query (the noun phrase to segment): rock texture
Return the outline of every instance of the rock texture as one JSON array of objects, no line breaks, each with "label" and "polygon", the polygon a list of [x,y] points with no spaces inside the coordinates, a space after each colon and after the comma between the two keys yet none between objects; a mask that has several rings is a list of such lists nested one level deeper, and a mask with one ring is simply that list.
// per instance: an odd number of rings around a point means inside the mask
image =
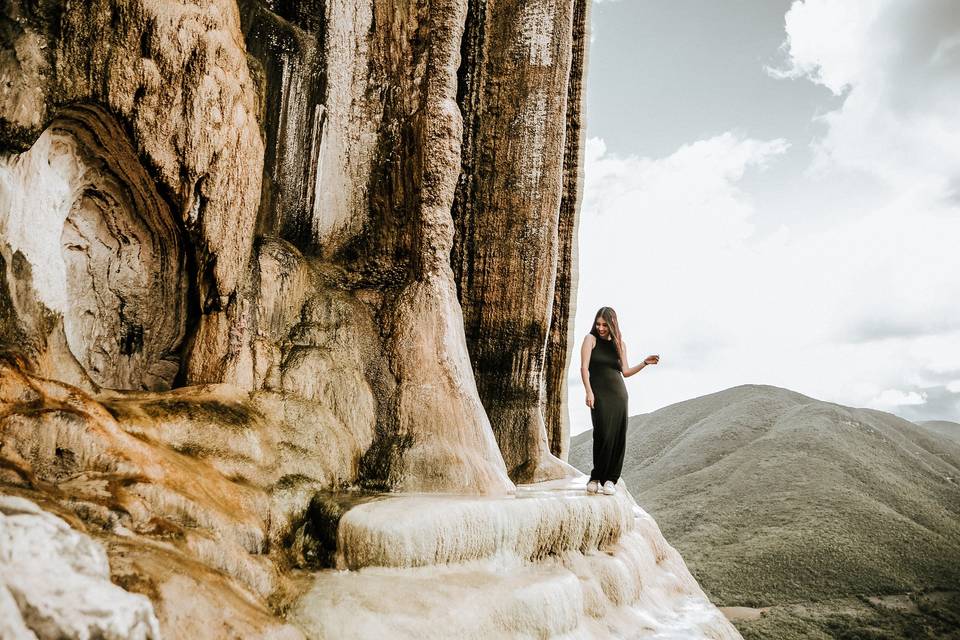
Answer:
[{"label": "rock texture", "polygon": [[[577,173],[580,139],[579,125],[586,3],[566,0],[537,0],[525,3],[473,2],[467,23],[459,99],[465,117],[463,167],[453,212],[457,231],[452,258],[464,315],[467,337],[478,385],[511,477],[528,482],[564,475],[565,469],[551,456],[547,429],[547,391],[560,392],[555,381],[547,388],[546,377],[563,379],[566,367],[567,317],[553,321],[554,311],[565,315],[571,292],[569,259],[575,212],[576,185],[570,183],[567,172]],[[562,409],[550,415],[551,431],[563,432],[562,403],[556,403],[557,394],[548,403]],[[554,353],[548,373],[548,336]],[[564,303],[556,304],[558,291]]]},{"label": "rock texture", "polygon": [[[37,361],[39,372],[86,386],[152,390],[169,389],[179,369],[180,351],[185,334],[187,286],[183,246],[178,225],[115,119],[101,108],[87,105],[62,110],[28,152],[0,160],[0,205],[7,215],[0,222],[7,247],[0,249],[6,264],[26,263],[32,273],[11,290],[11,304],[19,313],[7,315],[4,337],[26,337],[18,346]],[[83,374],[64,369],[59,363],[75,359]],[[51,312],[61,315],[52,324],[44,320]]]},{"label": "rock texture", "polygon": [[[328,3],[324,21],[304,6],[245,3],[248,42],[264,71],[280,66],[280,77],[267,75],[268,124],[277,116],[278,129],[268,135],[266,170],[278,174],[267,184],[258,227],[281,238],[288,253],[326,276],[311,283],[311,295],[324,297],[330,289],[355,312],[338,317],[342,325],[325,327],[371,346],[358,351],[374,354],[373,361],[341,353],[321,372],[329,377],[323,386],[348,398],[354,388],[370,388],[376,412],[376,438],[363,462],[362,479],[366,485],[393,489],[504,492],[512,489],[487,417],[477,394],[448,258],[453,234],[450,210],[460,163],[461,116],[455,102],[459,44],[466,6],[462,3],[381,4]],[[321,370],[303,369],[302,351],[291,360],[285,356],[287,334],[263,342],[259,316],[249,323],[256,342],[255,366],[291,380],[318,374]],[[302,347],[323,347],[324,335],[315,331],[298,339]],[[259,273],[259,297],[278,283]],[[255,372],[254,387],[273,383]],[[302,123],[312,122],[309,136]]]},{"label": "rock texture", "polygon": [[[0,129],[7,132],[4,146],[24,152],[71,110],[87,104],[117,116],[120,126],[109,133],[115,137],[124,129],[117,148],[132,147],[155,182],[153,188],[166,199],[186,241],[182,255],[173,256],[174,262],[185,261],[192,275],[193,346],[180,363],[190,380],[217,381],[237,375],[221,365],[235,311],[235,292],[249,261],[261,183],[263,147],[257,115],[258,96],[249,72],[240,34],[238,9],[233,1],[174,4],[149,0],[134,2],[103,0],[64,7],[54,2],[19,2],[5,2],[3,50],[12,67],[4,73],[16,74],[18,66],[31,74],[22,82],[6,86],[2,104],[9,106],[0,116]],[[83,200],[110,199],[110,192],[102,193],[95,187],[68,195],[65,209],[88,209]],[[126,178],[139,179],[131,167],[129,176],[112,169],[116,190],[134,189]],[[113,164],[127,169],[128,157],[115,157]],[[34,222],[54,229],[55,220],[42,218]],[[56,181],[56,176],[38,177],[33,184]],[[108,384],[123,382],[108,376]],[[108,213],[105,225],[115,224]],[[23,280],[13,273],[7,280]],[[33,294],[43,303],[42,292]],[[112,207],[118,214],[124,207]]]},{"label": "rock texture", "polygon": [[145,596],[128,593],[110,582],[110,569],[105,551],[87,536],[73,530],[62,520],[46,513],[29,500],[0,495],[0,614],[0,630],[3,638],[102,638],[106,640],[160,640],[160,629],[150,601]]},{"label": "rock texture", "polygon": [[[487,0],[3,0],[0,15],[0,492],[25,497],[95,537],[108,553],[113,581],[152,600],[164,636],[299,636],[277,616],[307,590],[294,569],[328,570],[335,559],[337,533],[357,501],[379,500],[376,491],[512,497],[516,482],[568,477],[563,379],[569,355],[582,146],[581,115],[588,0],[534,0],[522,4]],[[536,515],[567,510],[561,497],[528,513],[520,502],[491,502],[484,518],[524,521],[524,537],[552,558],[565,552],[553,540],[573,535]],[[495,549],[508,529],[486,527],[475,539]],[[620,528],[616,512],[594,514],[598,532]],[[365,558],[376,549],[361,536],[348,553]],[[583,532],[584,545],[601,545],[594,532]],[[471,561],[452,554],[451,566]]]},{"label": "rock texture", "polygon": [[[387,367],[368,369],[369,358],[348,357],[337,365],[327,386],[369,388],[378,428],[360,479],[369,486],[416,490],[508,492],[512,478],[551,478],[570,471],[550,455],[546,427],[546,336],[554,324],[553,351],[565,352],[564,320],[552,321],[560,251],[569,251],[571,206],[559,227],[564,172],[566,139],[568,126],[567,99],[580,68],[570,61],[583,47],[583,20],[573,21],[573,2],[547,3],[514,16],[515,8],[465,3],[320,3],[214,2],[173,6],[158,2],[116,3],[103,0],[61,12],[55,3],[8,3],[5,50],[12,66],[36,71],[30,85],[8,84],[1,120],[9,149],[22,152],[5,160],[7,321],[10,351],[27,359],[38,373],[89,389],[161,389],[185,383],[228,382],[248,391],[273,387],[268,370],[290,379],[304,375],[304,353],[290,354],[291,336],[260,325],[265,300],[294,273],[261,271],[260,253],[285,242],[292,262],[325,274],[309,283],[310,295],[338,296],[375,322],[347,328]],[[481,128],[480,118],[500,111],[500,103],[469,98],[514,71],[524,80],[513,92],[530,100]],[[36,217],[51,238],[59,232],[65,248],[64,266],[22,239],[23,221]],[[540,244],[509,237],[498,260],[489,260],[477,239],[499,226],[507,236],[534,229]],[[19,203],[34,189],[58,194],[60,210],[36,212]],[[505,278],[465,285],[465,266],[490,263],[486,269]],[[511,313],[479,318],[482,299],[492,308],[519,302]],[[40,166],[54,137],[62,166]],[[520,318],[536,318],[536,329],[513,334]],[[489,200],[483,189],[510,195],[502,203]],[[561,293],[569,295],[568,276],[560,266]],[[454,207],[457,180],[477,188],[462,190]],[[40,119],[22,115],[29,100]],[[144,270],[130,269],[130,256],[137,256]],[[538,150],[511,143],[519,135]],[[553,376],[565,365],[554,355]],[[526,52],[516,62],[505,50]],[[461,112],[471,121],[465,135]],[[33,349],[20,349],[26,335]]]},{"label": "rock texture", "polygon": [[551,453],[564,460],[568,459],[570,433],[567,406],[567,371],[576,341],[573,334],[577,286],[577,232],[583,184],[584,129],[583,120],[589,34],[589,13],[591,1],[577,0],[573,10],[573,41],[567,100],[563,171],[563,187],[558,218],[557,239],[559,245],[553,306],[546,355],[546,394],[545,419]]},{"label": "rock texture", "polygon": [[735,629],[706,598],[674,549],[666,543],[652,519],[623,491],[616,497],[586,495],[582,488],[586,477],[518,487],[517,496],[501,499],[450,497],[397,497],[355,505],[342,516],[337,539],[339,566],[352,570],[322,573],[291,610],[290,617],[312,637],[471,638],[512,637],[637,638],[708,638],[716,640],[740,638]]},{"label": "rock texture", "polygon": [[163,636],[178,637],[195,628],[198,621],[183,613],[181,600],[189,600],[193,611],[213,619],[235,620],[223,629],[245,629],[251,634],[292,633],[265,608],[267,598],[282,596],[290,586],[284,568],[289,566],[285,542],[317,489],[338,485],[354,473],[363,443],[344,439],[320,416],[278,402],[275,393],[246,394],[228,385],[188,387],[165,393],[106,393],[97,400],[73,386],[28,375],[5,363],[0,366],[0,477],[4,493],[30,498],[76,525],[90,528],[107,547],[112,577],[130,591],[146,594],[155,602]]}]

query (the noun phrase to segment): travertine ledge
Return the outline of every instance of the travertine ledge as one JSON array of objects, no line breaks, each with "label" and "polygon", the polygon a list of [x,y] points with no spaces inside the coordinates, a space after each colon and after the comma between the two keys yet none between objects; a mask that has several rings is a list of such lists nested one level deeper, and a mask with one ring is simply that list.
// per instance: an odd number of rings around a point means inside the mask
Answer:
[{"label": "travertine ledge", "polygon": [[723,640],[741,638],[735,629],[703,594],[676,551],[663,538],[657,526],[624,489],[616,496],[586,495],[583,478],[520,486],[515,497],[491,498],[454,496],[394,495],[353,506],[340,520],[338,542],[341,570],[316,573],[311,589],[292,607],[288,618],[310,637],[473,638],[670,638]]},{"label": "travertine ledge", "polygon": [[501,554],[510,554],[526,560],[535,560],[565,552],[595,550],[603,545],[617,542],[621,536],[632,529],[635,504],[626,494],[610,497],[586,495],[582,485],[563,480],[520,486],[515,494],[500,498],[428,494],[392,495],[356,506],[341,518],[338,533],[338,565],[350,569],[372,566],[410,567],[485,559]]}]

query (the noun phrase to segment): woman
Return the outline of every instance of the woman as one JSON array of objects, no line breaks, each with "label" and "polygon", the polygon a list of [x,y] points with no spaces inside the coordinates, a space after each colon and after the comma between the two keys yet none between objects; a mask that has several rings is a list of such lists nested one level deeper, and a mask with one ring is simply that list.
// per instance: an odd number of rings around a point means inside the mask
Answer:
[{"label": "woman", "polygon": [[596,315],[593,327],[584,340],[581,350],[581,374],[586,393],[586,405],[590,407],[593,426],[593,467],[587,487],[588,493],[615,494],[623,463],[627,424],[627,393],[623,378],[632,376],[648,365],[658,364],[659,355],[648,356],[642,363],[630,368],[628,364],[626,345],[622,339],[615,311],[609,307],[602,307]]}]

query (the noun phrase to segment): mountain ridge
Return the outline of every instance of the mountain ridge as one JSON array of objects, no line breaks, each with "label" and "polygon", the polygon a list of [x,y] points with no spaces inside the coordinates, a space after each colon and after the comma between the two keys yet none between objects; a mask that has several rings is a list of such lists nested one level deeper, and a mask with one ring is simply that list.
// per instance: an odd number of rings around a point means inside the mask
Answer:
[{"label": "mountain ridge", "polygon": [[944,420],[927,420],[914,423],[939,434],[960,442],[960,423]]},{"label": "mountain ridge", "polygon": [[[960,580],[960,444],[926,427],[884,412],[821,401],[787,389],[765,385],[740,385],[630,418],[623,479],[640,504],[656,518],[669,542],[678,548],[705,591],[720,606],[764,607],[841,598],[952,589]],[[572,438],[570,462],[588,472],[591,454],[591,431]]]}]

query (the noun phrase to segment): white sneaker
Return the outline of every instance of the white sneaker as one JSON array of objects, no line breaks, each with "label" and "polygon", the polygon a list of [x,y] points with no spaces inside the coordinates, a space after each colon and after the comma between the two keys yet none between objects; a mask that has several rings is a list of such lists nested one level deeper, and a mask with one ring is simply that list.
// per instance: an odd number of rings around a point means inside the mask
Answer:
[{"label": "white sneaker", "polygon": [[587,485],[586,488],[587,493],[590,493],[594,494],[598,493],[599,489],[599,483],[595,480],[590,480]]},{"label": "white sneaker", "polygon": [[613,495],[617,493],[616,486],[610,481],[606,481],[601,490],[603,494],[608,495]]}]

